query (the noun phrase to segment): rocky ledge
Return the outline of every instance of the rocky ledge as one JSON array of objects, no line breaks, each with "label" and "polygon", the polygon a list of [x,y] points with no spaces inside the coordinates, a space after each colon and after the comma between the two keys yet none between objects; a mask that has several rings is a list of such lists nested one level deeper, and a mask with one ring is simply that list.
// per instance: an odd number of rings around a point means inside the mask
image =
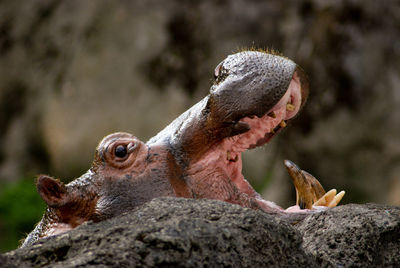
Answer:
[{"label": "rocky ledge", "polygon": [[185,267],[274,267],[346,267],[395,266],[400,264],[400,207],[387,206],[374,204],[359,205],[353,204],[340,206],[311,216],[294,226],[272,215],[213,200],[194,200],[174,198],[159,198],[131,212],[100,223],[87,223],[67,233],[39,241],[32,246],[0,255],[0,267],[53,267],[106,266],[124,267],[128,266]]}]

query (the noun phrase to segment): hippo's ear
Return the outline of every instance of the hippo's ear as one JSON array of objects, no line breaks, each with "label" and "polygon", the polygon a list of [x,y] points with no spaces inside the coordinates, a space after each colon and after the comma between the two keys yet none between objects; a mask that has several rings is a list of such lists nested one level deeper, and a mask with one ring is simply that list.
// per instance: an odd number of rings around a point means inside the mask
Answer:
[{"label": "hippo's ear", "polygon": [[68,195],[67,190],[64,184],[60,181],[48,176],[44,175],[40,175],[37,180],[36,186],[37,190],[41,197],[47,204],[50,207],[58,207],[63,205],[67,203],[68,199]]}]

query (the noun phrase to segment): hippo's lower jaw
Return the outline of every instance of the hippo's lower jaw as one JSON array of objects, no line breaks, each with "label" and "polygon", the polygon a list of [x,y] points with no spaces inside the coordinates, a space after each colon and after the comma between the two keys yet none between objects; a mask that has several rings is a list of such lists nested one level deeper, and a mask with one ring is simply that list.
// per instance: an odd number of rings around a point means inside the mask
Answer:
[{"label": "hippo's lower jaw", "polygon": [[[267,143],[287,124],[288,120],[292,119],[299,111],[307,96],[307,90],[303,88],[298,70],[294,74],[286,92],[279,102],[261,116],[252,115],[241,118],[236,124],[240,124],[241,127],[249,130],[239,135],[225,138],[211,147],[203,156],[199,161],[192,163],[187,171],[190,178],[191,183],[196,184],[193,188],[198,190],[194,193],[197,198],[209,198],[222,199],[229,202],[251,207],[258,206],[267,211],[273,211],[281,208],[271,202],[263,200],[255,191],[244,177],[242,173],[242,160],[241,153],[248,149],[252,149]],[[244,195],[250,197],[243,203],[242,197],[235,197],[235,195]],[[221,181],[227,182],[221,188]],[[252,202],[252,198],[256,201],[256,205]],[[232,188],[232,183],[236,186]]]}]

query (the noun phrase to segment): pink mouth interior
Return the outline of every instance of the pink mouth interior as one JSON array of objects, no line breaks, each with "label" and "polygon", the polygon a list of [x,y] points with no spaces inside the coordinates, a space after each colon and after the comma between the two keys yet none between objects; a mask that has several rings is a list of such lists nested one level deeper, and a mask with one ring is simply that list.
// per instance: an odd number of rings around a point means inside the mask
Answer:
[{"label": "pink mouth interior", "polygon": [[[235,184],[241,192],[247,193],[251,196],[257,195],[242,174],[242,164],[241,153],[248,149],[251,149],[265,144],[286,124],[286,120],[293,118],[299,111],[301,104],[301,86],[300,79],[295,72],[285,94],[277,104],[262,117],[245,117],[239,120],[246,123],[250,126],[250,130],[242,134],[227,138],[216,144],[212,147],[200,161],[191,165],[190,172],[192,174],[212,168],[215,170],[223,171]],[[291,104],[291,109],[287,109],[287,104]]]}]

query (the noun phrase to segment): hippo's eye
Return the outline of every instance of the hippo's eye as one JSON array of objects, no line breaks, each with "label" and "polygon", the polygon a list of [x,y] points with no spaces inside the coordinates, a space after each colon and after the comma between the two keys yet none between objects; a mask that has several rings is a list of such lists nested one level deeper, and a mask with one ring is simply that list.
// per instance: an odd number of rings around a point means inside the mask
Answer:
[{"label": "hippo's eye", "polygon": [[118,145],[115,149],[115,156],[119,158],[124,158],[128,154],[128,150],[127,150],[126,146],[122,145]]}]

